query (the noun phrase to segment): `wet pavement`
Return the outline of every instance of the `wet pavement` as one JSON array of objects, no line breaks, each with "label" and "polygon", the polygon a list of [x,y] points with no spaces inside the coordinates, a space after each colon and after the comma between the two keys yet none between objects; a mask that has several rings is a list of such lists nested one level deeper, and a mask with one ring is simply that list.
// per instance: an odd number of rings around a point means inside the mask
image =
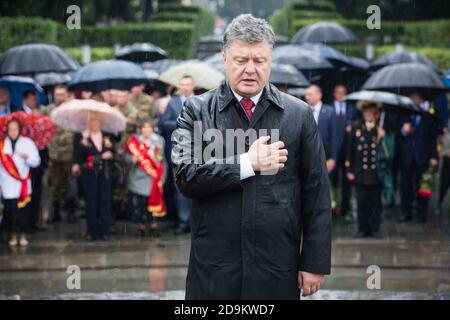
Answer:
[{"label": "wet pavement", "polygon": [[[189,235],[175,236],[170,229],[165,230],[159,239],[135,239],[134,234],[135,230],[133,224],[122,222],[117,223],[117,235],[107,242],[87,242],[83,240],[84,220],[72,226],[66,223],[48,226],[48,230],[32,236],[30,246],[25,249],[10,250],[4,238],[0,244],[0,299],[183,299],[190,244]],[[386,211],[382,239],[353,239],[354,224],[336,219],[334,225],[332,260],[332,275],[327,277],[324,289],[310,299],[450,299],[450,234],[448,230],[450,211],[446,206],[444,221],[439,224],[435,219],[424,225],[413,222],[402,224],[396,223],[392,211]],[[67,286],[67,267],[77,265],[81,269],[80,290],[70,290]],[[380,289],[369,290],[367,284],[369,276],[367,269],[371,264],[380,267]]]}]

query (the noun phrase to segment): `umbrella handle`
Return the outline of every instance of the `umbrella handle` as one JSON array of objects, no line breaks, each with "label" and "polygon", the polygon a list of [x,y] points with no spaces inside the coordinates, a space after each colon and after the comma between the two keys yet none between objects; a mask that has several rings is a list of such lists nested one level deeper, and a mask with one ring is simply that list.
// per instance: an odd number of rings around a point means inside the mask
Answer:
[{"label": "umbrella handle", "polygon": [[380,117],[380,121],[379,126],[380,128],[384,128],[385,118],[386,114],[385,116],[385,111],[383,110]]}]

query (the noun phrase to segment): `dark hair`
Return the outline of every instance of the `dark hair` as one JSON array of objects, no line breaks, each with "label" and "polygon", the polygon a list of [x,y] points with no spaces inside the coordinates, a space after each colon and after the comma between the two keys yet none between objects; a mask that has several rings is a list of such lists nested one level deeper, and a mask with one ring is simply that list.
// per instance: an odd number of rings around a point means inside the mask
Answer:
[{"label": "dark hair", "polygon": [[193,76],[186,74],[180,79],[184,80],[182,79],[189,79],[193,81],[194,81]]},{"label": "dark hair", "polygon": [[138,124],[139,128],[141,128],[146,124],[150,124],[152,127],[156,127],[157,122],[154,118],[148,117],[143,117],[138,120]]},{"label": "dark hair", "polygon": [[59,85],[54,86],[53,91],[54,92],[58,89],[62,89],[68,91],[68,87],[66,85],[62,84],[57,84]]},{"label": "dark hair", "polygon": [[26,98],[27,98],[32,95],[35,96],[37,96],[36,92],[33,90],[26,90],[23,95],[24,100]]},{"label": "dark hair", "polygon": [[342,87],[346,89],[344,90],[347,90],[347,86],[345,84],[341,83],[337,83],[334,87],[335,90],[337,87]]},{"label": "dark hair", "polygon": [[22,132],[22,124],[19,119],[15,118],[12,118],[7,121],[7,132],[11,123],[17,123],[19,127],[19,136]]}]

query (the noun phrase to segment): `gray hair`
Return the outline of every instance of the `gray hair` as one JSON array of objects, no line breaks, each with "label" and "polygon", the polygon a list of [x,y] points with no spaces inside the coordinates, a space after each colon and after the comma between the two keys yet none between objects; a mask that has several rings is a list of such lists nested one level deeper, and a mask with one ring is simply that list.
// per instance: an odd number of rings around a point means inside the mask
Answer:
[{"label": "gray hair", "polygon": [[269,23],[265,19],[256,18],[250,14],[242,14],[235,18],[229,25],[226,30],[224,34],[223,41],[223,48],[225,52],[229,48],[234,40],[239,40],[248,44],[254,44],[259,43],[265,41],[273,48],[275,41],[275,35],[273,30]]}]

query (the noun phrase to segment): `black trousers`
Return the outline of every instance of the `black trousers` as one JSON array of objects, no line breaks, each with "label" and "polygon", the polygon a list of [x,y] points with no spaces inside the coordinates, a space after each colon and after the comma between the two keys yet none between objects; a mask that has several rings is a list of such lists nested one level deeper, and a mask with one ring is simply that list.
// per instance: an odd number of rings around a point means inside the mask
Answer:
[{"label": "black trousers", "polygon": [[439,191],[439,206],[442,206],[444,200],[448,190],[450,187],[450,157],[443,157],[442,171],[441,173]]},{"label": "black trousers", "polygon": [[129,191],[129,196],[128,203],[130,204],[131,216],[131,221],[137,224],[144,224],[157,221],[157,217],[153,217],[152,213],[147,210],[148,197],[139,195]]},{"label": "black trousers", "polygon": [[417,164],[414,160],[410,159],[409,161],[401,161],[400,164],[401,181],[400,179],[401,197],[401,206],[402,216],[410,218],[412,215],[413,203],[416,198],[417,206],[417,219],[422,222],[426,221],[427,217],[428,205],[429,199],[424,197],[417,196],[417,192],[419,188],[422,175],[428,168],[428,164]]},{"label": "black trousers", "polygon": [[44,168],[40,165],[39,167],[31,169],[31,174],[32,192],[33,192],[29,206],[30,208],[30,226],[32,229],[36,229],[38,225],[41,213],[41,208],[42,186],[42,181],[44,172]]},{"label": "black trousers", "polygon": [[19,208],[17,204],[17,199],[3,199],[4,209],[4,221],[3,221],[6,231],[13,233],[30,233],[30,207],[29,203],[25,208]]},{"label": "black trousers", "polygon": [[330,177],[332,183],[335,188],[340,186],[341,190],[341,203],[340,203],[342,215],[346,215],[350,210],[351,191],[352,185],[346,176],[345,159],[345,151],[343,147],[340,152],[339,157],[335,169],[331,172]]},{"label": "black trousers", "polygon": [[109,228],[111,223],[112,189],[112,183],[111,178],[107,178],[103,170],[83,170],[81,177],[83,187],[86,211],[87,229],[89,235],[94,238],[104,237],[109,235]]},{"label": "black trousers", "polygon": [[382,211],[381,196],[381,192],[382,188],[378,185],[370,186],[355,185],[357,201],[358,211],[358,231],[366,235],[370,235],[374,233],[379,232],[380,228]]}]

